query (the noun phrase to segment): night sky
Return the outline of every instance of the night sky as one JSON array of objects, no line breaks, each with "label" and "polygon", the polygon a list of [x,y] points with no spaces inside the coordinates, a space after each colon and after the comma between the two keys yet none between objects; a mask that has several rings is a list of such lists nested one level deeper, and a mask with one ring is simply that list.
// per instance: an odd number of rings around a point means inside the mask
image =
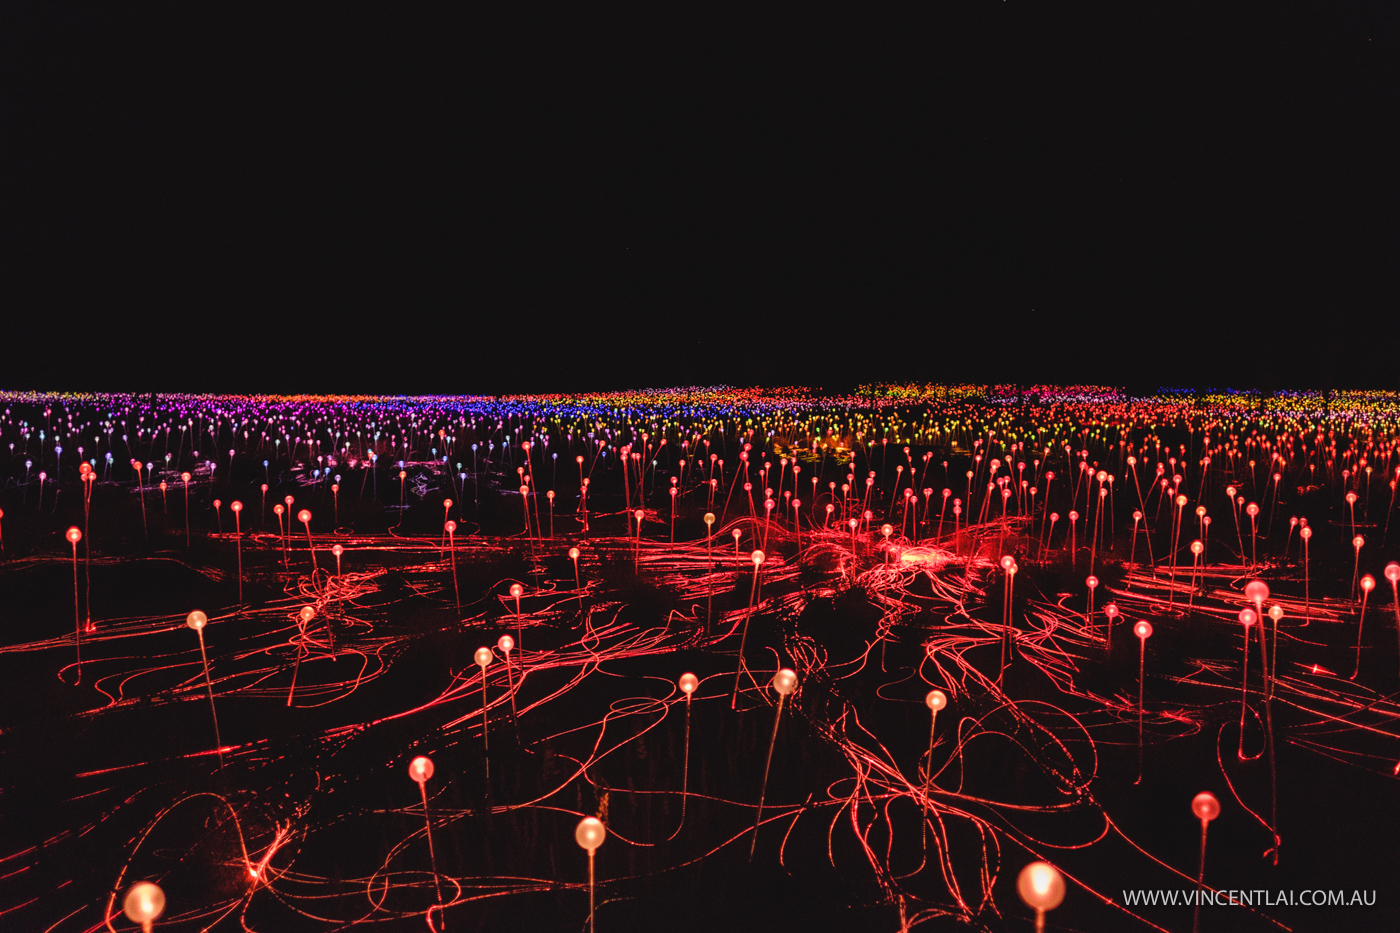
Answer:
[{"label": "night sky", "polygon": [[323,7],[8,3],[0,13],[0,388],[419,393],[587,390],[690,383],[849,385],[868,380],[1067,381],[1125,385],[1400,386],[1400,8],[1392,2],[1203,5],[972,3],[955,15],[756,18],[739,8],[655,18],[587,12],[500,20],[386,4]]}]

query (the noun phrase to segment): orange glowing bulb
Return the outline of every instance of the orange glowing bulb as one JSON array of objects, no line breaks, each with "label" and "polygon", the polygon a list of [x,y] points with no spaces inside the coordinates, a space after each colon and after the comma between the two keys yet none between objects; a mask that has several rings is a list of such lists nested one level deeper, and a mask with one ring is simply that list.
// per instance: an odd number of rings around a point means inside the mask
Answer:
[{"label": "orange glowing bulb", "polygon": [[207,616],[203,611],[195,610],[188,614],[186,621],[188,627],[197,631],[201,630],[208,622]]}]

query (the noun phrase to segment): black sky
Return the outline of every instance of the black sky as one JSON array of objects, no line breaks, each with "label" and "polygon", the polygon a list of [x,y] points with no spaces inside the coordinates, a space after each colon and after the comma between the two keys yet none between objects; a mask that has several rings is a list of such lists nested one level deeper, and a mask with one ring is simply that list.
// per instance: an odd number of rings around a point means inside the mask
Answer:
[{"label": "black sky", "polygon": [[496,20],[382,4],[317,7],[12,3],[0,7],[0,387],[403,392],[541,391],[718,382],[839,386],[872,379],[1245,385],[1399,385],[1400,11],[1392,2],[1173,5],[1000,2],[962,5],[959,13],[875,19],[866,12],[759,20],[741,10],[650,19],[590,13]]}]

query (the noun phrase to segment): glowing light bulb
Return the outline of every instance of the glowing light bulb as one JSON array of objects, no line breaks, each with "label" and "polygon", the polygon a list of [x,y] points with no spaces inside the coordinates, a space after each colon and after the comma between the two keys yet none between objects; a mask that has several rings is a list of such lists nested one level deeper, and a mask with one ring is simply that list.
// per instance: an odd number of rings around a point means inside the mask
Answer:
[{"label": "glowing light bulb", "polygon": [[1220,806],[1216,797],[1209,792],[1201,792],[1194,797],[1191,804],[1193,813],[1204,823],[1208,823],[1217,818],[1220,812]]},{"label": "glowing light bulb", "polygon": [[1363,576],[1360,581],[1360,585],[1363,591],[1368,592],[1375,588],[1376,582],[1374,577],[1368,574]]},{"label": "glowing light bulb", "polygon": [[1144,640],[1152,635],[1153,631],[1152,625],[1147,620],[1141,620],[1134,624],[1133,632],[1140,640]]},{"label": "glowing light bulb", "polygon": [[1383,573],[1386,579],[1394,584],[1400,581],[1400,563],[1392,562],[1385,566]]},{"label": "glowing light bulb", "polygon": [[486,647],[479,647],[474,654],[474,661],[482,668],[483,672],[493,659],[493,654],[490,648]]},{"label": "glowing light bulb", "polygon": [[82,531],[75,526],[68,529],[65,536],[68,542],[75,545],[82,539]]},{"label": "glowing light bulb", "polygon": [[790,669],[785,668],[778,671],[772,679],[772,687],[780,695],[785,697],[791,694],[796,688],[798,679],[796,673]]},{"label": "glowing light bulb", "polygon": [[416,756],[409,764],[409,772],[411,779],[422,785],[434,775],[435,767],[431,759],[425,756]]},{"label": "glowing light bulb", "polygon": [[606,829],[603,823],[595,817],[590,816],[583,819],[576,828],[575,836],[577,844],[582,848],[591,853],[600,847],[606,838]]},{"label": "glowing light bulb", "polygon": [[123,902],[123,912],[128,919],[144,926],[149,924],[163,913],[166,904],[164,892],[158,885],[150,882],[138,882],[130,887]]},{"label": "glowing light bulb", "polygon": [[697,677],[692,673],[685,673],[679,679],[679,687],[682,692],[688,695],[693,694],[698,687],[699,682]]},{"label": "glowing light bulb", "polygon": [[1241,624],[1247,627],[1253,625],[1258,619],[1256,612],[1253,609],[1245,608],[1238,613],[1238,618]]},{"label": "glowing light bulb", "polygon": [[208,622],[207,616],[203,611],[195,610],[188,614],[186,621],[186,625],[190,628],[197,631],[201,630]]},{"label": "glowing light bulb", "polygon": [[509,595],[518,600],[523,594],[523,586],[518,583],[513,583],[509,589]]},{"label": "glowing light bulb", "polygon": [[942,710],[947,706],[948,699],[945,693],[938,689],[933,689],[926,695],[925,702],[929,709],[935,712]]},{"label": "glowing light bulb", "polygon": [[1270,592],[1268,586],[1263,581],[1255,580],[1245,586],[1244,591],[1245,596],[1251,601],[1258,603],[1268,598]]},{"label": "glowing light bulb", "polygon": [[1017,890],[1023,901],[1029,906],[1039,912],[1047,911],[1055,908],[1063,901],[1065,894],[1065,885],[1061,873],[1047,862],[1036,861],[1029,864],[1022,869],[1017,881]]},{"label": "glowing light bulb", "polygon": [[756,568],[759,566],[765,561],[765,555],[763,551],[759,550],[755,550],[751,555],[751,559]]}]

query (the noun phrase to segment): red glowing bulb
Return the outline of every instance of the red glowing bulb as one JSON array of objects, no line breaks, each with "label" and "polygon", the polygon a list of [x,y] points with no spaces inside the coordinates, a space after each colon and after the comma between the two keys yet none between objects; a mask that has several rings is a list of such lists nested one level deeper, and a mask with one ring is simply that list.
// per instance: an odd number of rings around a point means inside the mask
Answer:
[{"label": "red glowing bulb", "polygon": [[1217,818],[1220,812],[1220,806],[1216,797],[1209,792],[1201,792],[1194,797],[1191,805],[1193,813],[1204,823],[1208,823]]},{"label": "red glowing bulb", "polygon": [[1152,625],[1145,620],[1140,620],[1134,626],[1134,634],[1142,640],[1144,640],[1152,635],[1153,631]]}]

